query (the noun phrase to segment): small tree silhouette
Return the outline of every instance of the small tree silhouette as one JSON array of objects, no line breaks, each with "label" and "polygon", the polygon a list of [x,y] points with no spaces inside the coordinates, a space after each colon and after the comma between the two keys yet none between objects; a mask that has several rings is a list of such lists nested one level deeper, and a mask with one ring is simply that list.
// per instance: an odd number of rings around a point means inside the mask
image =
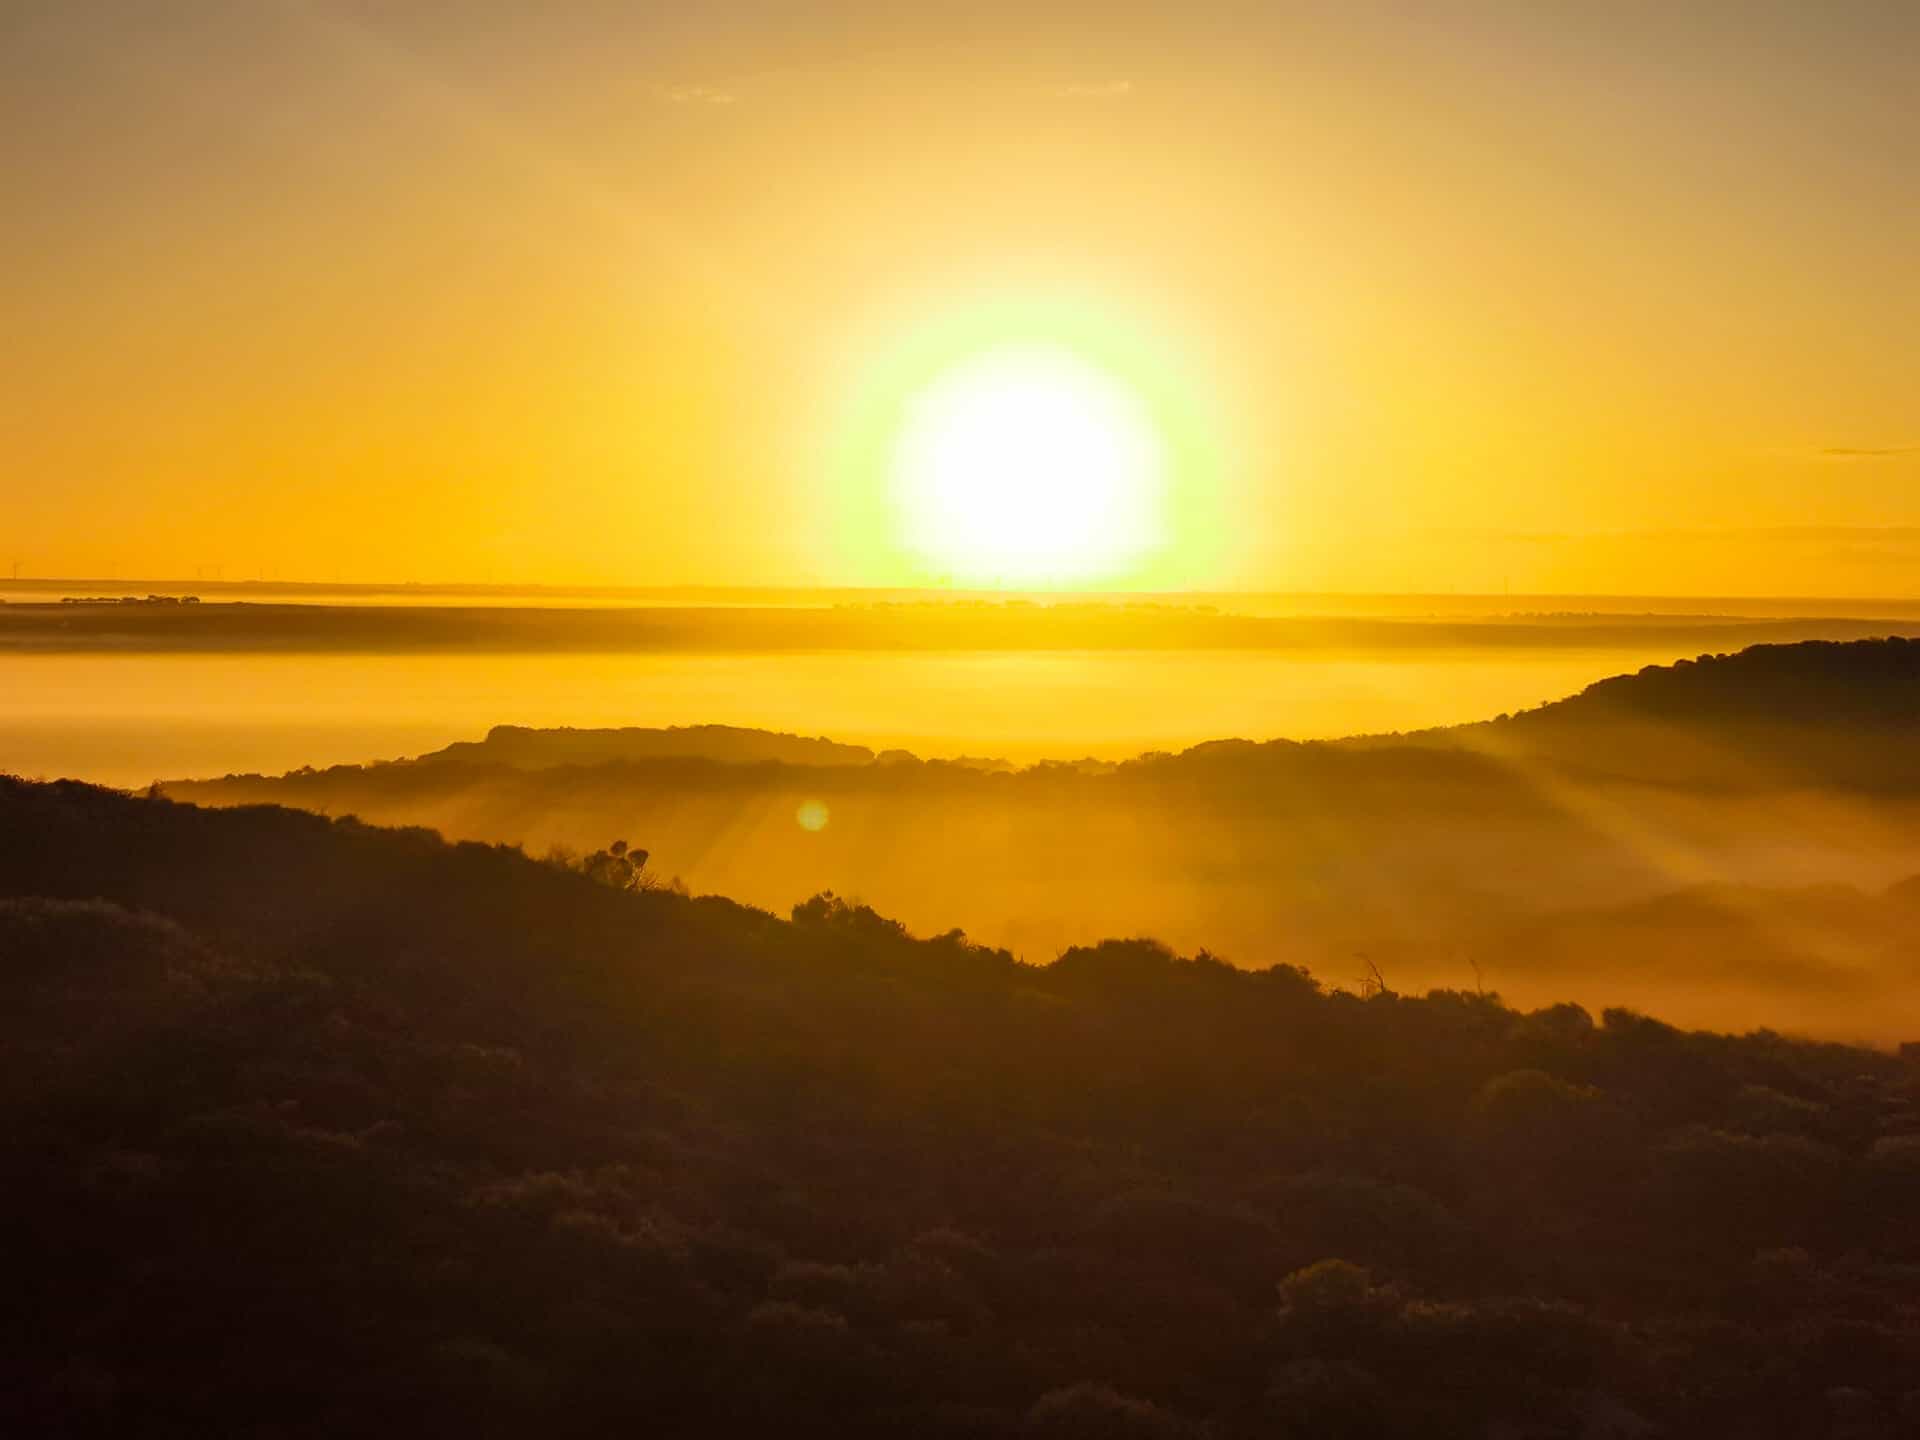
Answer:
[{"label": "small tree silhouette", "polygon": [[648,888],[644,869],[650,853],[643,849],[630,849],[625,840],[616,840],[606,849],[593,852],[580,863],[582,872],[597,883],[619,890],[634,890]]}]

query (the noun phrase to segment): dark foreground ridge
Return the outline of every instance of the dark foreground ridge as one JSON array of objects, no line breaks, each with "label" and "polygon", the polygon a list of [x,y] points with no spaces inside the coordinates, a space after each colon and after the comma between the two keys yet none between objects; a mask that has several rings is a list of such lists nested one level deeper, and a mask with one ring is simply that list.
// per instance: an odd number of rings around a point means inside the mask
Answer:
[{"label": "dark foreground ridge", "polygon": [[1842,1046],[1682,1032],[1626,1011],[1514,1010],[1478,993],[1330,993],[1293,968],[1250,972],[1121,940],[1030,967],[951,935],[921,941],[869,910],[821,896],[783,920],[721,900],[614,889],[510,851],[276,809],[209,810],[79,786],[0,781],[0,1120],[9,1136],[0,1218],[12,1243],[0,1421],[15,1434],[869,1436],[1905,1436],[1920,1427],[1920,1114],[1909,1060]]}]

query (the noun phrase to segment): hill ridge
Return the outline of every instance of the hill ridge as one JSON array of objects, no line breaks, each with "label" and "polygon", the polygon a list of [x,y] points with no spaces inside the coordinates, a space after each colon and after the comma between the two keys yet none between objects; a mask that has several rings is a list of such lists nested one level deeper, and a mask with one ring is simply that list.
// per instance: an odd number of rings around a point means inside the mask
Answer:
[{"label": "hill ridge", "polygon": [[640,1428],[673,1440],[800,1434],[988,1440],[1081,1436],[1246,1440],[1278,1433],[1495,1434],[1530,1426],[1574,1435],[1597,1407],[1636,1434],[1824,1433],[1835,1395],[1854,1410],[1904,1403],[1920,1352],[1911,1298],[1920,1126],[1910,1063],[1846,1046],[1682,1031],[1626,1010],[1511,1009],[1489,994],[1331,993],[1288,965],[1252,973],[1134,939],[1076,948],[1039,967],[950,934],[920,940],[867,907],[820,895],[782,919],[731,902],[619,890],[508,850],[274,808],[212,810],[82,786],[0,780],[0,1115],[10,1137],[0,1217],[14,1243],[0,1421],[19,1434],[546,1434],[568,1440]]}]

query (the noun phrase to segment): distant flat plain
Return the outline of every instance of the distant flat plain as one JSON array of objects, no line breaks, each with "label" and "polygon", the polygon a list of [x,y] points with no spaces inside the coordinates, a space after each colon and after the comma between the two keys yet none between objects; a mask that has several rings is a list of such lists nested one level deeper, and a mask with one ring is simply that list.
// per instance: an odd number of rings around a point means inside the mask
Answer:
[{"label": "distant flat plain", "polygon": [[[14,583],[0,598],[0,768],[25,775],[72,776],[110,784],[391,758],[478,736],[491,726],[730,724],[783,730],[935,755],[1118,758],[1226,737],[1301,738],[1413,729],[1474,720],[1559,698],[1610,674],[1760,642],[1920,633],[1920,606],[1911,602],[1491,596],[999,596],[832,591],[520,591],[479,587],[318,587],[82,580]],[[62,596],[201,595],[200,605],[68,605]]]}]

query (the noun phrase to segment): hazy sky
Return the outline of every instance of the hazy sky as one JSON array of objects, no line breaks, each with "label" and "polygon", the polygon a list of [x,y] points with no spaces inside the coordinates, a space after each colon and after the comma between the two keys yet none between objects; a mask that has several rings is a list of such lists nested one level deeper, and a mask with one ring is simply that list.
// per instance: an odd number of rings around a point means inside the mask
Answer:
[{"label": "hazy sky", "polygon": [[0,560],[36,574],[192,575],[610,582],[914,582],[931,576],[888,530],[873,433],[898,392],[952,347],[1063,331],[1177,418],[1169,543],[1121,580],[1218,587],[1920,590],[1920,8],[1909,0],[1401,3],[616,3],[599,0],[7,0],[0,8],[0,315]]}]

